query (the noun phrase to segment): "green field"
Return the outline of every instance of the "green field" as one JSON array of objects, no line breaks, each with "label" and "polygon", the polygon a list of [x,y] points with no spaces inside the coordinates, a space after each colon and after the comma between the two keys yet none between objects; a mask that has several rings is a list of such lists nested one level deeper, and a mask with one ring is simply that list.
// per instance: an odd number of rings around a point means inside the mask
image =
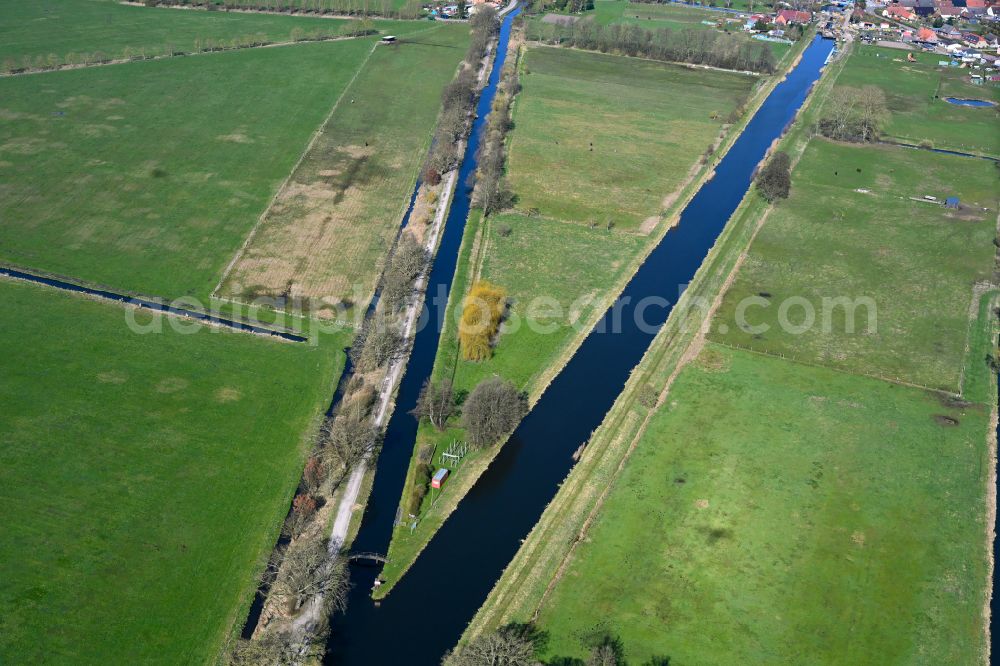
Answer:
[{"label": "green field", "polygon": [[973,85],[967,81],[971,71],[965,68],[937,67],[937,62],[949,60],[948,56],[930,53],[915,53],[916,63],[906,62],[906,52],[859,44],[838,80],[838,86],[853,86],[876,85],[884,90],[892,116],[885,131],[889,138],[914,144],[927,140],[938,148],[1000,156],[999,107],[965,107],[947,103],[943,98],[950,96],[1000,102],[1000,88],[988,85]]},{"label": "green field", "polygon": [[[0,510],[6,521],[0,539],[0,600],[0,663],[212,663],[226,638],[242,622],[299,478],[308,440],[343,364],[343,338],[329,338],[319,347],[280,342],[183,323],[196,334],[175,333],[164,319],[164,333],[139,335],[128,330],[124,308],[11,281],[0,283],[0,306],[6,315],[0,338],[6,359],[0,378]],[[149,323],[150,314],[139,314],[139,323]]]},{"label": "green field", "polygon": [[[603,299],[609,287],[621,280],[630,259],[638,254],[646,244],[640,236],[601,229],[591,229],[548,219],[535,219],[513,214],[505,214],[489,220],[483,234],[476,269],[477,277],[505,287],[511,304],[501,339],[491,359],[481,362],[460,361],[452,376],[456,387],[471,389],[482,380],[498,374],[529,391],[537,386],[540,375],[563,350],[575,334],[586,329],[585,323],[595,315],[594,304],[603,312]],[[442,350],[453,344],[459,308],[453,308],[446,336],[442,338]],[[455,293],[464,293],[471,284],[458,285]]]},{"label": "green field", "polygon": [[[590,531],[542,611],[537,624],[550,635],[545,656],[584,657],[604,635],[621,637],[630,664],[665,655],[678,664],[801,663],[806,654],[810,663],[891,664],[928,663],[981,664],[985,647],[982,612],[987,568],[985,538],[988,406],[953,408],[919,390],[711,346],[682,373],[628,463]],[[953,417],[959,425],[943,426],[936,417]]]},{"label": "green field", "polygon": [[[705,7],[683,5],[675,3],[654,3],[632,2],[628,0],[596,0],[594,9],[575,16],[593,20],[600,25],[620,24],[625,25],[635,25],[648,30],[668,29],[677,31],[694,30],[721,30],[733,33],[740,33],[745,20],[737,14],[714,11]],[[551,40],[560,34],[561,27],[544,21],[539,16],[529,18],[529,38],[539,40]],[[769,45],[778,59],[791,48],[786,44],[770,41]]]},{"label": "green field", "polygon": [[697,70],[651,61],[547,47],[530,48],[524,60],[523,90],[513,115],[517,128],[510,140],[508,178],[518,197],[517,206],[520,210],[538,209],[544,216],[585,224],[606,225],[610,220],[618,229],[639,230],[644,221],[657,216],[666,206],[663,201],[681,186],[699,156],[717,139],[730,114],[749,95],[756,79],[750,76]]},{"label": "green field", "polygon": [[[713,323],[713,339],[860,373],[884,376],[944,390],[958,391],[974,283],[991,277],[994,259],[998,196],[997,168],[988,161],[895,148],[837,144],[815,138],[794,171],[791,197],[774,209],[750,250],[749,256]],[[805,299],[815,314],[815,323],[805,333],[779,325],[782,305],[789,298]],[[870,320],[865,307],[857,308],[854,332],[849,332],[843,307],[824,308],[823,298],[872,299],[876,307]],[[910,198],[958,196],[963,207],[955,212],[935,203]],[[786,319],[795,326],[805,323],[805,305],[789,305]],[[742,328],[737,309],[749,298],[757,301],[746,308],[743,322],[750,327],[768,325],[764,332]],[[824,330],[824,309],[830,314],[828,330]]]},{"label": "green field", "polygon": [[364,308],[373,293],[386,254],[397,233],[432,135],[439,110],[442,88],[453,78],[469,44],[467,24],[429,24],[427,31],[393,47],[376,47],[315,143],[296,170],[246,250],[226,278],[221,290],[224,295],[251,298],[261,294],[279,295],[288,290],[295,294],[332,303],[347,300]]},{"label": "green field", "polygon": [[[0,0],[0,61],[7,70],[11,65],[24,66],[26,56],[33,67],[40,57],[46,65],[82,62],[97,55],[110,58],[141,55],[160,55],[178,50],[189,52],[200,46],[229,46],[236,40],[252,37],[274,42],[288,41],[295,36],[334,35],[357,26],[357,22],[340,19],[243,13],[171,10],[123,5],[113,0]],[[421,22],[374,21],[373,28],[399,35],[425,27]]]},{"label": "green field", "polygon": [[[599,0],[595,5],[594,16],[598,23],[605,24],[620,23],[635,24],[648,29],[670,28],[675,30],[694,29],[714,29],[714,25],[707,25],[705,21],[715,24],[725,19],[727,15],[702,8],[673,4],[636,3],[625,0]],[[738,28],[738,23],[731,23],[734,28]],[[734,14],[731,19],[738,20]]]},{"label": "green field", "polygon": [[0,79],[0,218],[0,260],[120,288],[169,297],[208,294],[319,124],[373,46],[370,39],[230,52]]}]

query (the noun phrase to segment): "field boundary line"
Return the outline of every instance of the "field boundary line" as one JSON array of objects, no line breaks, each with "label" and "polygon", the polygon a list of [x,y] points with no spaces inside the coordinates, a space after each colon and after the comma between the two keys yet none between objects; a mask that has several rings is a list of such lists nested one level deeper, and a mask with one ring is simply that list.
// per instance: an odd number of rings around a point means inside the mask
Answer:
[{"label": "field boundary line", "polygon": [[279,186],[238,250],[226,267],[211,295],[217,298],[220,289],[235,265],[243,256],[262,224],[269,215],[279,197],[286,189],[292,177],[298,170],[306,157],[312,150],[344,98],[366,66],[371,56],[379,45],[376,41],[358,67],[351,79],[344,88],[323,120],[314,132],[310,140],[289,172]]},{"label": "field boundary line", "polygon": [[[149,56],[115,58],[99,62],[71,64],[65,63],[49,68],[37,68],[14,72],[0,72],[0,78],[11,78],[43,74],[56,72],[89,69],[101,67],[189,57],[207,56],[251,50],[278,47],[299,46],[322,43],[348,41],[373,37],[374,35],[346,35],[321,39],[310,39],[298,41],[285,41],[235,47],[222,47],[215,49],[182,52]],[[417,34],[424,31],[418,31],[410,34]]]}]

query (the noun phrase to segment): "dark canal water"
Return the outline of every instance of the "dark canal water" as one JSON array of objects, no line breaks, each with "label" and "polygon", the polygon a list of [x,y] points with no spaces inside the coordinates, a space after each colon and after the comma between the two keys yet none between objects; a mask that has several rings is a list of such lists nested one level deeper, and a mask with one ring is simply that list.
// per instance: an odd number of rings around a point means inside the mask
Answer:
[{"label": "dark canal water", "polygon": [[127,295],[99,288],[85,286],[56,278],[42,276],[10,268],[0,266],[0,275],[40,284],[67,291],[84,294],[158,312],[171,314],[205,323],[209,323],[240,331],[275,337],[294,342],[306,342],[309,338],[290,332],[276,330],[244,321],[224,317],[219,314],[188,309],[152,300]]},{"label": "dark canal water", "polygon": [[[682,285],[688,284],[749,186],[753,170],[802,104],[834,45],[817,37],[807,49],[799,65],[777,86],[716,170],[714,178],[703,186],[681,215],[680,223],[666,235],[626,288],[622,296],[543,395],[492,464],[410,570],[378,608],[368,594],[379,570],[357,566],[351,570],[354,584],[347,613],[334,619],[326,663],[363,665],[438,664],[443,653],[455,643],[572,466],[571,454],[600,423],[671,309],[669,304],[646,308],[642,327],[634,320],[635,305],[644,298],[657,296],[675,302]],[[437,326],[427,326],[418,335],[377,467],[376,481],[353,550],[386,552],[417,425],[410,414],[422,382],[430,374],[437,343]],[[470,201],[465,179],[476,168],[473,161],[485,116],[493,97],[502,61],[500,57],[480,102],[480,113],[461,172],[460,184],[431,276],[429,298],[450,285]],[[503,55],[510,27],[510,16],[504,21],[499,50]],[[444,303],[432,303],[431,316],[443,317]],[[611,313],[618,313],[619,325],[613,325]]]}]

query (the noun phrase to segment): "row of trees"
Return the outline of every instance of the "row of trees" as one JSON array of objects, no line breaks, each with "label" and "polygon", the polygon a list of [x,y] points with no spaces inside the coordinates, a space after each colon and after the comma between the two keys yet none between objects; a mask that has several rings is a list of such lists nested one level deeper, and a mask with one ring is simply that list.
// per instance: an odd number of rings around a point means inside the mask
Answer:
[{"label": "row of trees", "polygon": [[448,426],[449,419],[456,414],[461,414],[461,425],[466,431],[470,443],[479,448],[493,445],[510,432],[527,412],[527,396],[512,383],[497,376],[481,381],[467,396],[462,392],[455,392],[449,379],[435,382],[429,380],[424,384],[416,406],[411,413],[419,419],[425,418],[440,432]]},{"label": "row of trees", "polygon": [[829,99],[824,107],[824,112],[817,126],[818,131],[824,136],[837,140],[855,142],[875,142],[879,140],[882,130],[891,116],[884,91],[877,86],[870,85],[859,88],[851,87],[838,87],[833,90]]},{"label": "row of trees", "polygon": [[513,205],[513,194],[506,187],[504,182],[505,150],[506,135],[513,126],[511,115],[512,107],[515,96],[520,90],[517,57],[505,63],[493,102],[477,157],[477,172],[475,189],[472,203],[482,209],[485,215],[490,215]]},{"label": "row of trees", "polygon": [[[528,624],[511,623],[491,632],[483,634],[445,654],[442,660],[442,666],[542,666],[536,655],[544,651],[548,641],[548,634]],[[624,647],[621,640],[610,635],[605,635],[593,644],[586,659],[558,657],[545,662],[551,664],[564,664],[568,666],[625,666]],[[669,666],[670,658],[665,656],[655,656],[643,662],[643,666]]]},{"label": "row of trees", "polygon": [[492,356],[492,344],[507,308],[507,294],[505,290],[486,281],[479,281],[474,285],[465,299],[462,315],[458,327],[459,344],[462,356],[465,360],[476,361],[486,360]]},{"label": "row of trees", "polygon": [[490,43],[500,28],[495,9],[487,4],[474,14],[470,22],[472,35],[463,66],[456,78],[444,88],[442,99],[442,110],[430,152],[424,166],[424,180],[431,184],[440,183],[441,175],[457,166],[461,156],[461,142],[471,129],[473,108],[479,93],[477,73],[479,64],[486,55]]},{"label": "row of trees", "polygon": [[625,25],[619,24],[601,25],[589,18],[569,24],[542,24],[536,38],[550,43],[561,44],[589,50],[643,57],[657,60],[705,65],[727,69],[765,73],[774,73],[776,63],[773,53],[768,44],[740,35],[707,30],[673,30],[666,28],[651,30],[633,24]]},{"label": "row of trees", "polygon": [[299,14],[338,15],[355,15],[364,16],[375,15],[393,18],[408,19],[419,18],[422,14],[422,3],[418,0],[409,0],[403,7],[395,8],[393,0],[143,0],[147,6],[166,6],[199,7],[212,11],[216,10],[227,11],[239,10]]}]

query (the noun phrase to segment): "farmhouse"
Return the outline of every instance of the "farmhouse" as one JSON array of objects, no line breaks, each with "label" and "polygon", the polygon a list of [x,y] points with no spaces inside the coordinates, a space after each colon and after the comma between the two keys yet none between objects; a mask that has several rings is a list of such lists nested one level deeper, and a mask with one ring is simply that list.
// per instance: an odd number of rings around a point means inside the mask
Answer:
[{"label": "farmhouse", "polygon": [[784,26],[794,24],[804,25],[811,21],[812,17],[811,12],[791,10],[780,10],[774,22],[778,26]]},{"label": "farmhouse", "polygon": [[937,34],[932,29],[925,27],[921,27],[917,32],[914,38],[914,41],[928,44],[937,44],[939,40]]},{"label": "farmhouse", "polygon": [[899,5],[893,5],[882,11],[882,15],[889,18],[893,18],[899,20],[912,20],[916,19],[916,14],[912,9]]}]

